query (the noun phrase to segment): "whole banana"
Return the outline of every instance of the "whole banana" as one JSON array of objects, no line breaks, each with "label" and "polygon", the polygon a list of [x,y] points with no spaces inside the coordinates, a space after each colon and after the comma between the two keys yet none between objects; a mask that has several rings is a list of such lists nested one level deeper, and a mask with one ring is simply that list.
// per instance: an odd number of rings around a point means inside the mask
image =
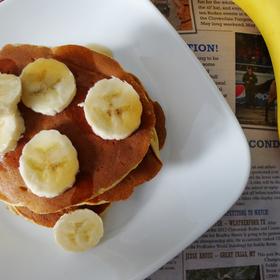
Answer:
[{"label": "whole banana", "polygon": [[233,2],[237,4],[254,22],[258,28],[264,39],[266,43],[271,59],[273,66],[276,84],[277,92],[277,112],[278,134],[280,138],[280,0],[233,0]]}]

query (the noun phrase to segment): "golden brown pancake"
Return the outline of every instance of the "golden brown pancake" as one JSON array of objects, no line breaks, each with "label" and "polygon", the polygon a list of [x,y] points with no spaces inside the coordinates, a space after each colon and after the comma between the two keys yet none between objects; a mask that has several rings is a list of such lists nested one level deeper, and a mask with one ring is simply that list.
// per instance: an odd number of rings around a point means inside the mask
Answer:
[{"label": "golden brown pancake", "polygon": [[111,202],[128,199],[132,194],[135,187],[140,185],[153,178],[158,173],[161,168],[162,164],[150,148],[148,152],[141,163],[137,167],[137,168],[132,171],[119,183],[115,187],[96,197],[92,199],[87,202],[89,204],[97,204],[103,201],[107,202]]},{"label": "golden brown pancake", "polygon": [[[33,212],[26,207],[10,207],[8,208],[17,214],[22,216],[28,220],[43,226],[49,227],[53,227],[58,219],[65,213],[72,211],[78,208],[85,207],[91,209],[98,213],[110,204],[105,202],[111,202],[128,199],[132,194],[135,187],[147,181],[152,179],[158,173],[161,168],[162,164],[153,151],[150,146],[149,150],[140,164],[132,171],[119,183],[113,188],[107,191],[102,194],[91,200],[87,201],[85,205],[71,207],[55,213],[43,214],[37,214]],[[156,125],[156,130],[159,137],[159,143],[164,143],[165,137],[165,130],[164,121],[164,115],[156,109],[156,124],[159,123],[162,125]],[[158,103],[156,106],[160,106]]]},{"label": "golden brown pancake", "polygon": [[100,215],[102,213],[109,207],[110,203],[104,203],[106,204],[97,205],[93,205],[95,206],[89,205],[75,206],[62,210],[62,211],[50,214],[37,214],[33,212],[26,207],[16,207],[10,206],[9,208],[12,212],[21,216],[27,219],[28,220],[40,225],[47,227],[53,227],[59,218],[64,214],[73,211],[77,209],[84,209],[86,208],[91,210]]},{"label": "golden brown pancake", "polygon": [[[52,57],[66,64],[75,76],[77,87],[77,93],[71,104],[62,112],[54,116],[46,116],[35,112],[20,104],[19,108],[25,121],[26,131],[20,140],[15,151],[7,153],[0,165],[0,191],[11,203],[27,207],[32,211],[41,214],[54,213],[94,198],[113,186],[118,180],[126,175],[141,162],[148,150],[150,144],[151,132],[155,124],[155,118],[153,106],[146,97],[145,89],[136,81],[132,75],[124,71],[118,63],[112,59],[83,47],[71,45],[58,47],[52,49],[27,45],[21,45],[17,46],[7,45],[0,51],[0,67],[3,60],[10,61],[9,73],[14,66],[15,74],[19,74],[25,65],[40,57]],[[38,197],[27,189],[19,173],[19,158],[24,145],[37,133],[44,129],[55,129],[68,136],[78,153],[80,168],[74,186],[57,197],[51,198]],[[132,85],[139,95],[143,108],[140,127],[130,136],[123,140],[117,141],[104,140],[95,135],[85,119],[83,109],[76,105],[84,101],[88,90],[97,81],[104,78],[110,78],[112,75],[126,81]]]}]

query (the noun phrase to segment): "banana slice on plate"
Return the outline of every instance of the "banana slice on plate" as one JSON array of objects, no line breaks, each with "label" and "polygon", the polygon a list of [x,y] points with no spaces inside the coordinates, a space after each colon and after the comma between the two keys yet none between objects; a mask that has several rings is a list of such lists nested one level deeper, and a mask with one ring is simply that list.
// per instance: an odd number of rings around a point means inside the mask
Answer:
[{"label": "banana slice on plate", "polygon": [[139,96],[132,86],[126,82],[114,77],[110,79],[103,79],[99,81],[91,88],[89,90],[84,103],[84,111],[86,119],[95,134],[106,140],[114,140],[112,139],[120,140],[125,138],[132,134],[139,126],[141,122],[142,106]]},{"label": "banana slice on plate", "polygon": [[15,112],[17,108],[17,104],[19,103],[21,96],[22,87],[21,86],[21,82],[20,78],[14,75],[10,74],[1,74],[0,72],[0,114],[7,114],[10,112]]},{"label": "banana slice on plate", "polygon": [[79,168],[79,164],[76,151],[68,137],[55,130],[42,130],[31,139],[24,147],[19,162],[19,171],[26,185],[31,191],[33,193],[41,197],[46,197],[50,198],[59,195],[74,184],[76,175]]},{"label": "banana slice on plate", "polygon": [[19,112],[20,111],[15,111],[15,112],[7,114],[0,115],[0,155],[4,155],[6,153],[10,151],[13,151],[16,147],[17,143],[25,129],[24,122],[24,121]]},{"label": "banana slice on plate", "polygon": [[102,219],[94,212],[88,209],[79,209],[72,212],[64,214],[57,222],[54,227],[54,233],[55,241],[63,248],[68,251],[81,252],[86,250],[97,245],[102,237],[104,232]]},{"label": "banana slice on plate", "polygon": [[22,82],[22,100],[25,106],[39,113],[52,116],[64,110],[72,101],[76,93],[76,86],[75,79],[72,73],[65,64],[54,59],[39,58],[33,62],[28,64],[23,70],[20,77]]}]

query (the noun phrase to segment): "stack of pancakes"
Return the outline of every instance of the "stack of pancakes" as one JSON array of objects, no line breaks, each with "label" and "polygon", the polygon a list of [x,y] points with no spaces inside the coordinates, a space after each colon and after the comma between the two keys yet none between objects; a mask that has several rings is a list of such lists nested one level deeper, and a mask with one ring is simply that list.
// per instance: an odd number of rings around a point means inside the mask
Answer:
[{"label": "stack of pancakes", "polygon": [[[20,103],[19,109],[24,120],[26,129],[15,150],[6,154],[0,161],[0,200],[4,201],[14,213],[18,214],[38,224],[49,227],[53,227],[58,219],[65,213],[80,208],[88,208],[98,213],[103,212],[112,202],[127,199],[131,196],[135,187],[153,178],[159,171],[162,165],[155,147],[151,148],[151,141],[157,142],[154,138],[158,137],[158,149],[162,148],[166,135],[164,114],[159,104],[151,100],[139,80],[133,75],[124,71],[117,61],[106,56],[81,46],[69,45],[51,48],[28,45],[6,45],[0,52],[0,72],[19,75],[24,67],[38,58],[53,58],[66,64],[76,79],[77,93],[71,104],[62,112],[54,116],[47,116],[33,111]],[[40,197],[32,193],[25,184],[19,172],[19,160],[24,146],[38,131],[55,129],[68,137],[77,151],[80,168],[73,186],[61,194],[53,198]],[[140,126],[132,135],[122,140],[105,140],[94,134],[91,128],[85,120],[84,110],[78,105],[84,101],[89,89],[98,81],[113,76],[130,83],[139,95],[143,109]]]}]

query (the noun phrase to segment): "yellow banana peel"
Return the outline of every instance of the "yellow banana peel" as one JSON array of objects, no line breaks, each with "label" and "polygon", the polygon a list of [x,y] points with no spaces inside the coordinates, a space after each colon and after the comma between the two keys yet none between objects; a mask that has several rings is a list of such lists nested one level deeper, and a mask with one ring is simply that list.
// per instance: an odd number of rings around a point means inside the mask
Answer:
[{"label": "yellow banana peel", "polygon": [[253,21],[257,26],[265,41],[270,55],[274,71],[275,78],[277,91],[277,115],[278,135],[280,139],[280,0],[233,0],[233,2],[239,6]]}]

